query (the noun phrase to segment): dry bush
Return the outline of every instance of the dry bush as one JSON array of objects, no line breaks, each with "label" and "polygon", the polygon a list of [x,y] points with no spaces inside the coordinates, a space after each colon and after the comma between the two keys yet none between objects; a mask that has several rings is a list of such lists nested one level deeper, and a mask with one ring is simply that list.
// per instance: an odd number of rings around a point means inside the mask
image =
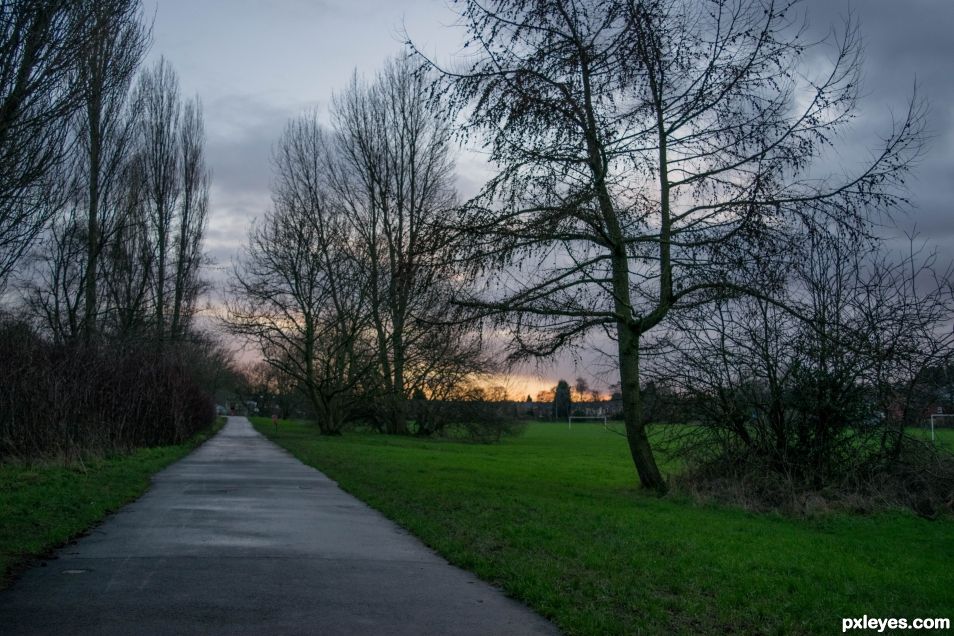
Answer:
[{"label": "dry bush", "polygon": [[181,442],[211,423],[214,418],[214,405],[210,396],[201,388],[187,346],[168,347],[160,351],[150,344],[117,346],[106,345],[86,346],[55,344],[48,342],[21,322],[5,319],[0,324],[0,408],[0,460],[13,457],[28,458],[59,456],[69,458],[91,452],[100,453]]},{"label": "dry bush", "polygon": [[759,508],[782,509],[812,514],[825,506],[870,508],[903,505],[929,517],[949,507],[954,481],[954,458],[906,433],[939,408],[950,409],[954,358],[954,337],[948,325],[954,302],[950,271],[935,272],[933,255],[923,258],[913,251],[897,260],[873,247],[862,250],[846,237],[843,243],[817,242],[802,262],[792,265],[787,288],[779,298],[745,296],[720,298],[711,303],[676,315],[674,331],[654,350],[652,375],[669,394],[681,396],[697,425],[675,429],[666,444],[681,456],[689,470],[679,480],[689,490]]},{"label": "dry bush", "polygon": [[820,487],[813,487],[797,477],[770,468],[753,457],[741,462],[738,457],[724,457],[697,465],[674,478],[675,489],[699,500],[726,503],[761,512],[774,511],[797,516],[815,517],[834,512],[865,514],[880,510],[901,508],[912,510],[920,516],[933,519],[940,515],[954,513],[954,457],[941,453],[925,443],[911,439],[906,446],[905,457],[889,465],[869,465],[851,476],[845,475]]}]

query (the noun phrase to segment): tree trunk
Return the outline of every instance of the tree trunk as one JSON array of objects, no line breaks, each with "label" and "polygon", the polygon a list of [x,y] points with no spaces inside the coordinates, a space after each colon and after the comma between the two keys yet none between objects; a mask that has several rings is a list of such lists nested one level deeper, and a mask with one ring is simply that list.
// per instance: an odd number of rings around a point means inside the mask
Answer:
[{"label": "tree trunk", "polygon": [[642,486],[663,493],[667,490],[667,485],[658,468],[647,436],[643,419],[639,380],[639,338],[628,325],[619,321],[617,328],[620,369],[620,382],[626,435],[629,448]]},{"label": "tree trunk", "polygon": [[166,224],[163,218],[165,201],[158,197],[157,206],[160,217],[157,240],[158,244],[156,297],[156,327],[157,345],[162,348],[165,335],[165,287],[167,248],[168,238]]},{"label": "tree trunk", "polygon": [[393,367],[394,376],[391,391],[391,409],[389,426],[392,434],[404,435],[408,433],[407,416],[404,388],[405,384],[404,371],[405,356],[403,338],[401,332],[397,329],[404,329],[400,322],[396,325],[393,337],[394,354]]},{"label": "tree trunk", "polygon": [[318,389],[314,389],[309,392],[309,397],[312,403],[319,432],[322,436],[340,436],[344,423],[344,415],[338,397],[333,395],[329,396],[322,394]]},{"label": "tree trunk", "polygon": [[188,198],[189,194],[186,192],[179,234],[179,243],[176,256],[172,315],[170,329],[171,340],[177,340],[180,335],[180,327],[181,311],[184,295],[184,289],[186,282],[186,258],[188,234],[188,222],[190,211]]},{"label": "tree trunk", "polygon": [[[87,265],[85,275],[85,306],[84,339],[87,345],[91,344],[95,336],[97,328],[97,283],[99,247],[99,217],[101,158],[102,138],[100,126],[101,118],[101,94],[97,90],[90,98],[88,107],[89,145],[88,221],[87,234]],[[99,81],[95,86],[99,89]]]},{"label": "tree trunk", "polygon": [[[639,379],[639,335],[645,324],[633,325],[633,306],[631,298],[629,265],[627,247],[614,203],[606,183],[607,169],[591,96],[589,64],[584,63],[582,71],[587,121],[586,139],[596,195],[611,244],[614,306],[617,317],[618,354],[620,369],[620,382],[625,426],[628,444],[642,486],[662,493],[666,491],[666,484],[657,466],[643,423]],[[667,285],[668,265],[668,228],[666,218],[668,211],[667,191],[663,190],[663,215],[661,264],[663,271],[661,277],[662,304],[668,301],[666,295],[671,292],[671,278]],[[652,320],[658,322],[663,312],[663,304],[653,312]],[[664,153],[661,165],[665,168]],[[666,183],[664,172],[661,182]]]}]

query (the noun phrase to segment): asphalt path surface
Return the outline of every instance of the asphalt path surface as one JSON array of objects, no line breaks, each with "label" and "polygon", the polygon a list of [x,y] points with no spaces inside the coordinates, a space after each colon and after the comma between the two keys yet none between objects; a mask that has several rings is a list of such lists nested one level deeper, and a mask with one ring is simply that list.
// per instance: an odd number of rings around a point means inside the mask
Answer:
[{"label": "asphalt path surface", "polygon": [[452,566],[403,530],[341,489],[323,474],[303,464],[256,432],[245,418],[231,417],[223,430],[190,455],[156,475],[150,490],[140,499],[119,511],[82,539],[60,550],[55,557],[28,571],[0,596],[0,634],[489,634],[558,634],[551,624],[466,571]]}]

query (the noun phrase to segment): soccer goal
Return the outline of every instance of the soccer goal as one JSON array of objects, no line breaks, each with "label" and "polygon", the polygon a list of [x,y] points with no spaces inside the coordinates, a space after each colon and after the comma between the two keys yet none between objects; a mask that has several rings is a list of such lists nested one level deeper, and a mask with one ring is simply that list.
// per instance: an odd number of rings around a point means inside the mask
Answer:
[{"label": "soccer goal", "polygon": [[931,440],[935,442],[935,419],[954,418],[954,414],[945,414],[935,413],[930,416]]},{"label": "soccer goal", "polygon": [[578,415],[576,416],[568,416],[568,428],[572,428],[572,423],[575,421],[589,421],[602,422],[605,429],[607,425],[607,419],[606,415]]}]

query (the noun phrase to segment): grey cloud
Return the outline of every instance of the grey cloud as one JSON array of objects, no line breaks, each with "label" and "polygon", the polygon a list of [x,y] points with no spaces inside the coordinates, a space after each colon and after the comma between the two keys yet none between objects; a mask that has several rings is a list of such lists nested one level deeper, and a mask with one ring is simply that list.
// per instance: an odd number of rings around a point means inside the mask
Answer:
[{"label": "grey cloud", "polygon": [[268,192],[271,168],[270,163],[271,150],[280,135],[285,123],[294,113],[293,109],[273,106],[253,97],[238,95],[227,95],[216,99],[206,107],[206,116],[208,123],[207,155],[214,172],[215,183],[219,189],[231,192]]},{"label": "grey cloud", "polygon": [[[863,43],[861,96],[855,118],[836,140],[836,147],[819,162],[819,174],[852,173],[868,161],[897,122],[902,119],[917,85],[917,97],[929,104],[925,123],[928,135],[921,156],[912,168],[902,192],[910,202],[909,206],[891,211],[884,233],[892,245],[903,242],[905,233],[917,232],[921,239],[933,242],[942,252],[954,253],[954,217],[951,206],[954,194],[954,82],[950,82],[950,70],[954,62],[954,4],[945,0],[913,0],[907,3],[888,0],[868,0],[859,3],[848,0],[808,0],[800,4],[799,13],[808,17],[809,39],[844,30],[844,19],[850,14]],[[822,55],[808,61],[809,69],[819,70],[828,64]]]}]

